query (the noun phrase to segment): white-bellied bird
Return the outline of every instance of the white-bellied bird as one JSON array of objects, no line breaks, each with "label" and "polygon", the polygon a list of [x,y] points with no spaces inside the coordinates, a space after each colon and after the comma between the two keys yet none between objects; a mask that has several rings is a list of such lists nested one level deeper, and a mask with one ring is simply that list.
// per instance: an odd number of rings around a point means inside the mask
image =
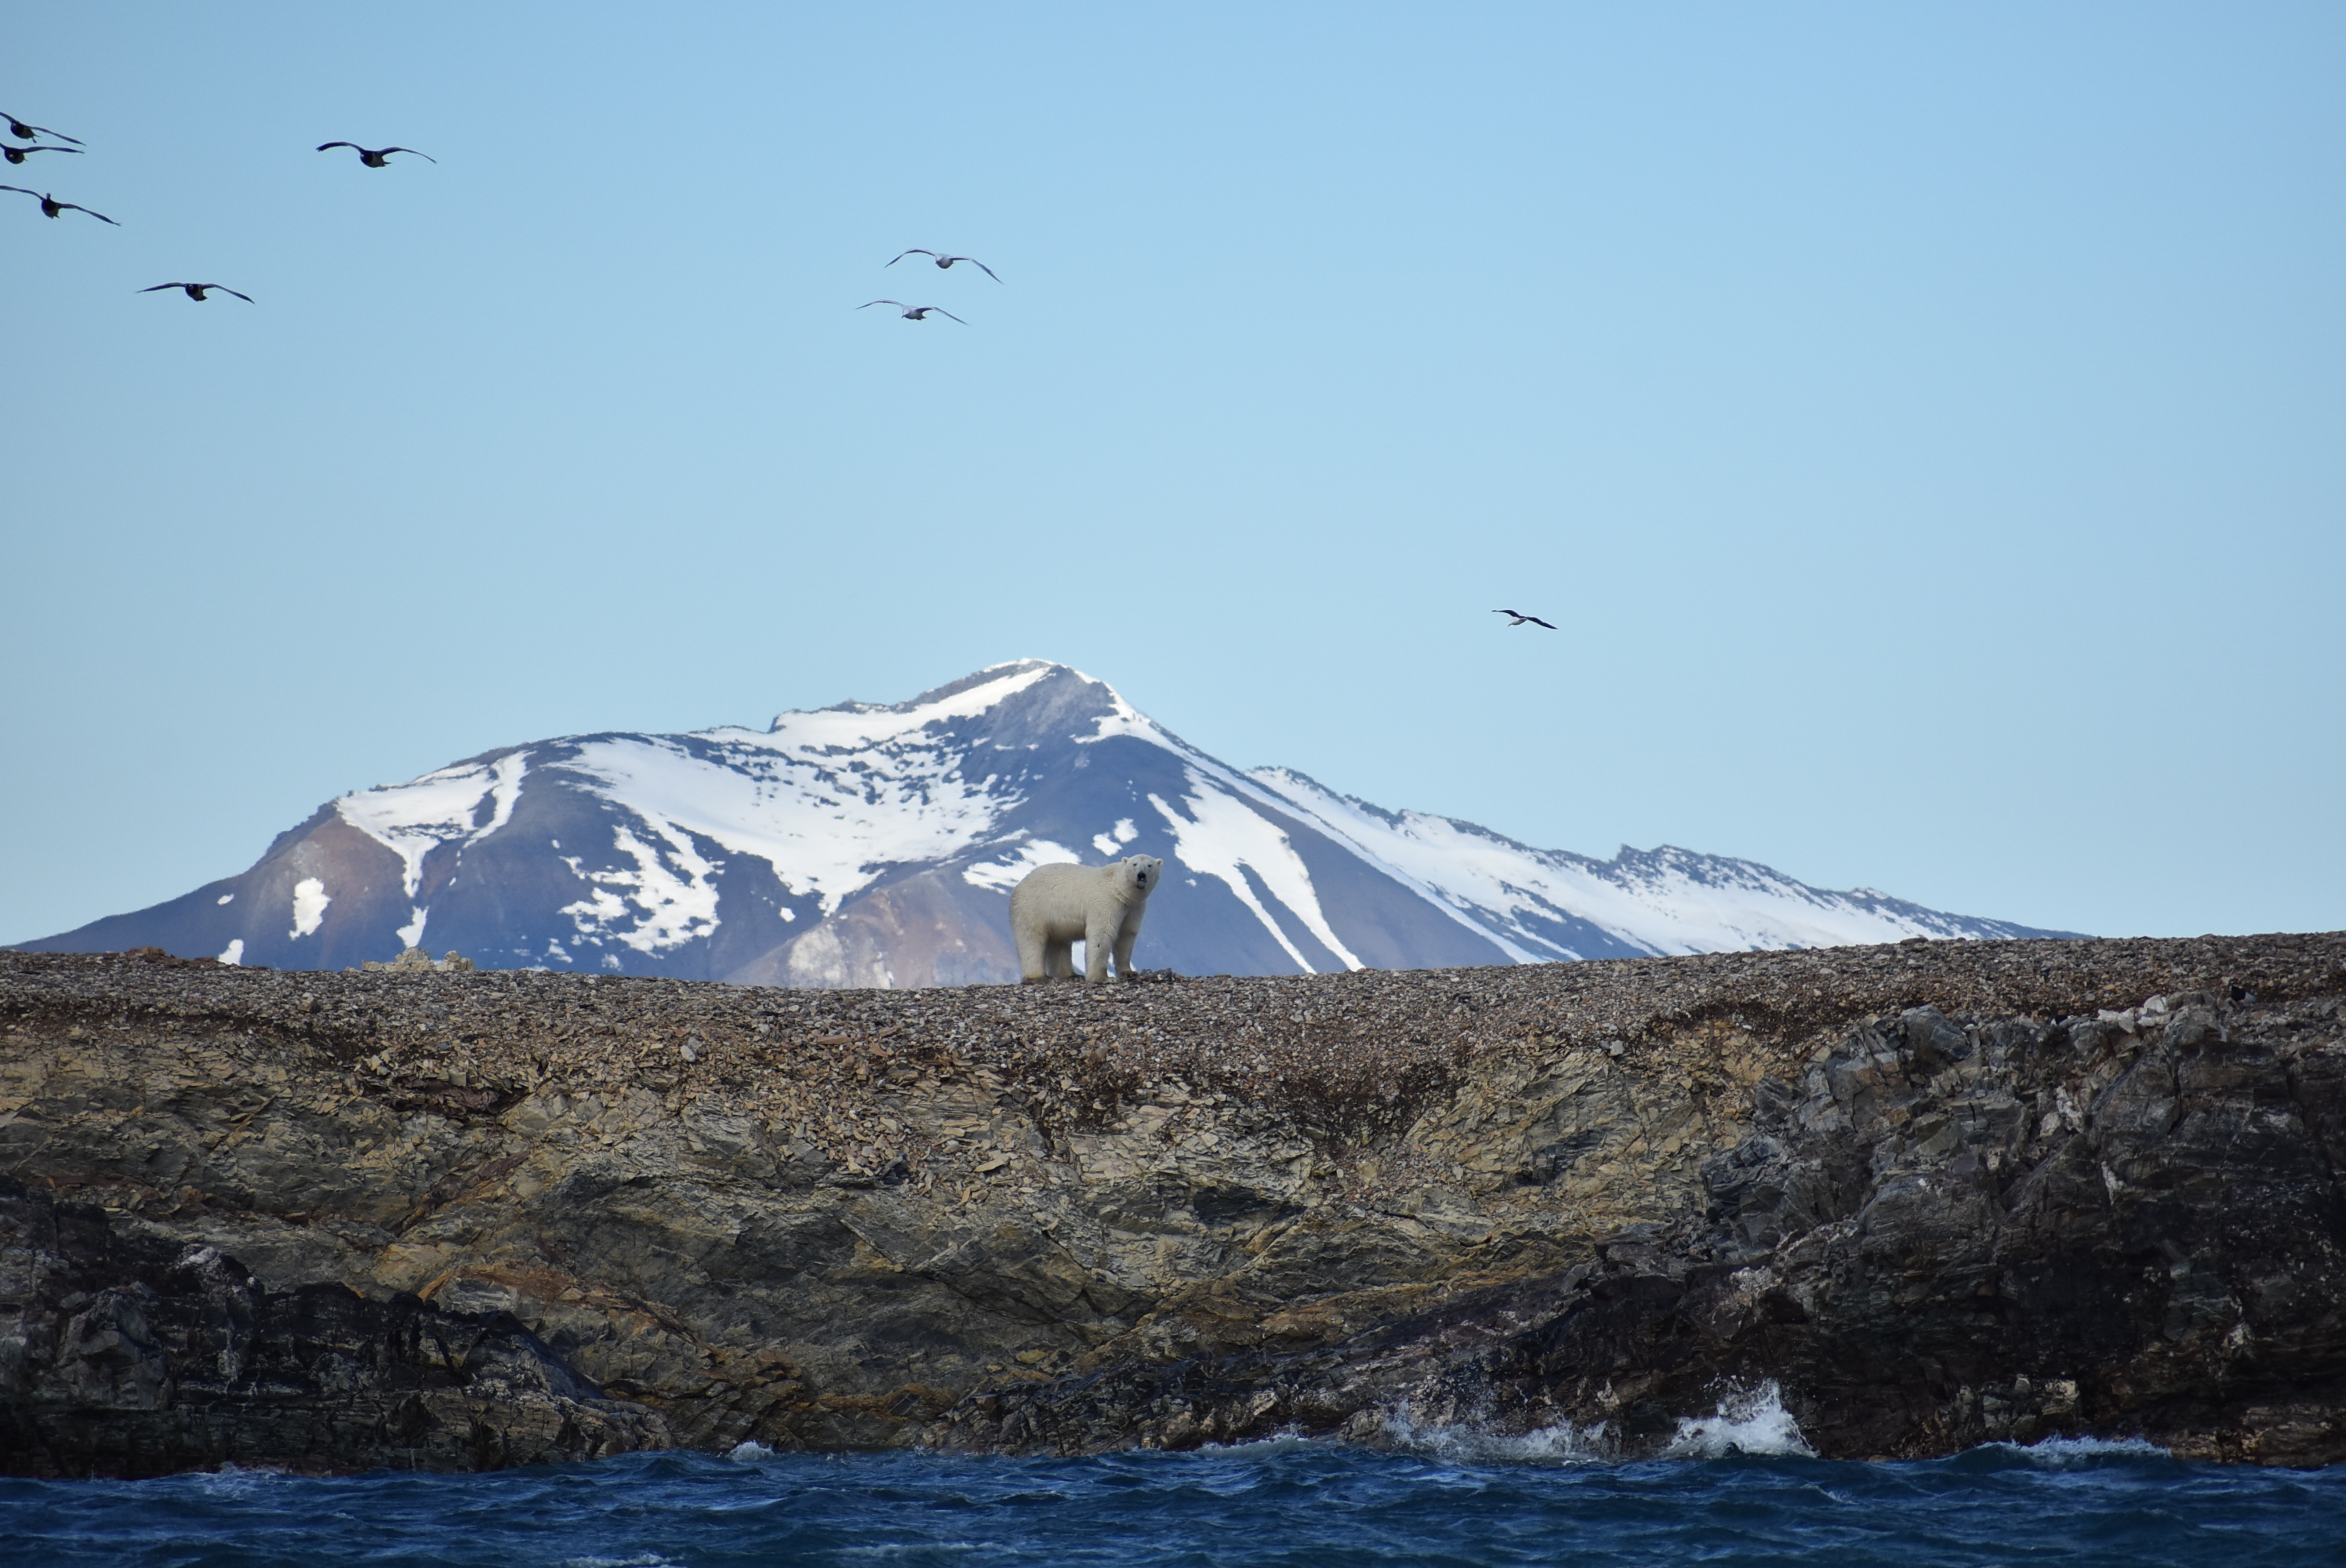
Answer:
[{"label": "white-bellied bird", "polygon": [[947,254],[919,248],[915,248],[901,253],[885,265],[892,266],[909,255],[919,254],[932,258],[935,266],[941,270],[948,270],[956,263],[965,261],[979,268],[998,283],[1002,281],[985,264],[971,257]]},{"label": "white-bellied bird", "polygon": [[1525,614],[1509,609],[1497,609],[1493,612],[1511,617],[1509,624],[1510,628],[1528,623],[1548,629],[1557,629],[1555,626],[1536,616]]},{"label": "white-bellied bird", "polygon": [[962,324],[968,324],[960,318],[936,306],[910,306],[894,300],[882,299],[867,302],[856,309],[865,309],[874,305],[890,305],[900,309],[903,319],[918,321],[925,320],[932,313],[943,315]]}]

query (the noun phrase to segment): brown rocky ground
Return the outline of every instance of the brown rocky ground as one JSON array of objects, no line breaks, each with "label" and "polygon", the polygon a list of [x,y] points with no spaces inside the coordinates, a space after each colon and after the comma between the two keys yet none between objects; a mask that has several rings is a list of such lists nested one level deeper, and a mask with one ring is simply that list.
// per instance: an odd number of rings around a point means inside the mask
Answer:
[{"label": "brown rocky ground", "polygon": [[1820,1452],[1912,1455],[2055,1431],[2146,1436],[2192,1454],[2311,1464],[2346,1458],[2346,934],[2179,941],[1941,943],[1484,970],[902,992],[796,992],[520,972],[272,972],[143,955],[0,955],[0,1470],[137,1474],[209,1463],[489,1466],[674,1444],[1080,1450],[1302,1431],[1374,1440],[1399,1421],[1577,1427],[1627,1452],[1650,1448],[1733,1386],[1772,1378]]}]

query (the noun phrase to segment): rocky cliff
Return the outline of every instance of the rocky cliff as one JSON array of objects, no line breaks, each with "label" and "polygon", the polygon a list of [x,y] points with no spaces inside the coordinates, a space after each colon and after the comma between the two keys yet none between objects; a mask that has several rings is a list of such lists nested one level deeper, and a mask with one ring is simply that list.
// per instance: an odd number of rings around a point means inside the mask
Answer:
[{"label": "rocky cliff", "polygon": [[493,1466],[678,1443],[1075,1451],[1302,1431],[1373,1441],[1433,1424],[1561,1431],[1598,1451],[1646,1452],[1734,1390],[1770,1379],[1821,1453],[1910,1456],[2056,1431],[2143,1436],[2188,1454],[2305,1465],[2346,1459],[2346,934],[2164,942],[1946,942],[1526,967],[1133,984],[825,993],[524,972],[269,972],[161,956],[0,956],[0,1470],[141,1474],[205,1464]]}]

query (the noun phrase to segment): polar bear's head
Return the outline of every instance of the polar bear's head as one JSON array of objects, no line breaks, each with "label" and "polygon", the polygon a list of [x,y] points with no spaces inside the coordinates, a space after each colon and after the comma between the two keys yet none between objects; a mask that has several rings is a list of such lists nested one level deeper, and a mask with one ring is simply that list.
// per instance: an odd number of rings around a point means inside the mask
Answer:
[{"label": "polar bear's head", "polygon": [[1161,880],[1163,861],[1159,858],[1139,855],[1126,857],[1118,866],[1119,881],[1129,898],[1136,900],[1145,899]]}]

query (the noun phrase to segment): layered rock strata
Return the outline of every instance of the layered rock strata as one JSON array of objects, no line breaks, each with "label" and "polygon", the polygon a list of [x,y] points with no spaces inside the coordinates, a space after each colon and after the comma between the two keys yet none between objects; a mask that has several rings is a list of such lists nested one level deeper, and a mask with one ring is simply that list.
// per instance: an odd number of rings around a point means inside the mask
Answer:
[{"label": "layered rock strata", "polygon": [[1821,1453],[1910,1456],[2060,1432],[2145,1437],[2190,1455],[2310,1465],[2346,1458],[2346,934],[2161,942],[1937,943],[1531,967],[1140,984],[817,993],[516,972],[270,972],[148,956],[0,955],[0,1470],[136,1475],[209,1464],[486,1467],[671,1445],[1078,1451],[1302,1432],[1372,1441],[1448,1422],[1499,1432],[1571,1426],[1598,1451],[1647,1452],[1732,1391],[1770,1379]]}]

